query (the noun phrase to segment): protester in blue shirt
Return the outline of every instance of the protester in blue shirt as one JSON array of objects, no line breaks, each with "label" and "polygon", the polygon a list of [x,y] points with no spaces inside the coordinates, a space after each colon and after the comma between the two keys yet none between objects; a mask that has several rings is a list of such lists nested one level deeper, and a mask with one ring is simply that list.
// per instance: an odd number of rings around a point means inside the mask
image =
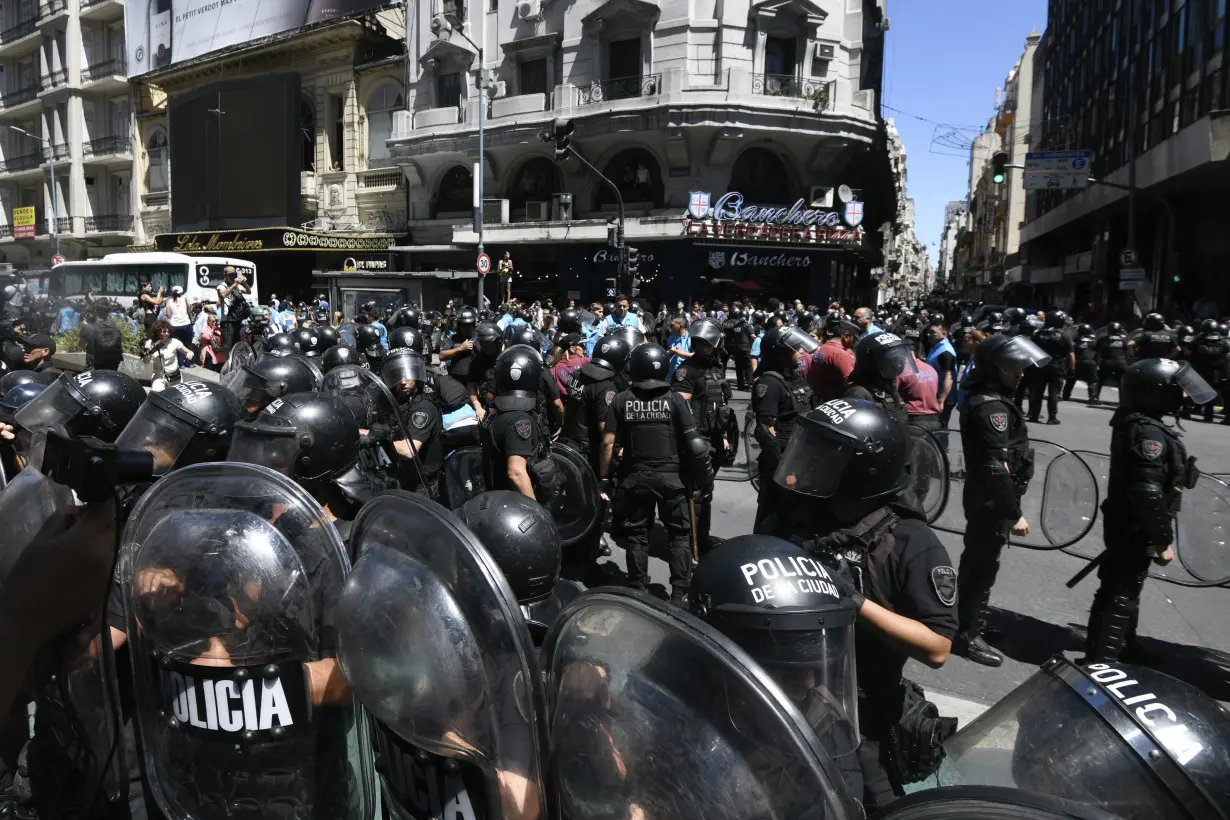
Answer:
[{"label": "protester in blue shirt", "polygon": [[622,326],[633,327],[644,333],[644,327],[640,319],[636,314],[629,311],[629,298],[623,295],[617,296],[615,313],[603,321],[604,332],[609,333]]},{"label": "protester in blue shirt", "polygon": [[681,317],[676,317],[671,320],[671,334],[668,340],[667,348],[671,356],[668,380],[673,381],[675,373],[680,365],[692,356],[690,335],[688,333],[685,319]]},{"label": "protester in blue shirt", "polygon": [[754,374],[759,368],[759,360],[761,356],[761,346],[765,333],[763,328],[759,328],[757,334],[753,340],[750,352],[750,357],[752,365],[752,373]]},{"label": "protester in blue shirt", "polygon": [[77,328],[79,324],[80,318],[78,313],[72,304],[65,304],[59,311],[54,332],[61,333]]},{"label": "protester in blue shirt", "polygon": [[860,307],[855,311],[854,316],[855,323],[863,330],[863,335],[870,335],[874,333],[884,332],[883,329],[876,325],[873,320],[873,315],[870,308]]}]

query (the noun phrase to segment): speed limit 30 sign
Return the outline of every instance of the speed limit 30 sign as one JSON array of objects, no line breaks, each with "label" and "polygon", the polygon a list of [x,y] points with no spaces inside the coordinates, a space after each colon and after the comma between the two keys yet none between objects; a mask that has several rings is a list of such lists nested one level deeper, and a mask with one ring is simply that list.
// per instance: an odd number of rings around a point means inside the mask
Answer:
[{"label": "speed limit 30 sign", "polygon": [[483,276],[487,275],[491,269],[491,260],[490,256],[484,253],[478,255],[477,260],[477,270],[480,275]]}]

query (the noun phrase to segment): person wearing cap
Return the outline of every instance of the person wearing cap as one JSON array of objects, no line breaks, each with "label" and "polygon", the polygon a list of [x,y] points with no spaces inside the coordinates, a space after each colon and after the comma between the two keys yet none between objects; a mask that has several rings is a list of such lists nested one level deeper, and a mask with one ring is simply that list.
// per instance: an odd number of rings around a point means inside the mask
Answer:
[{"label": "person wearing cap", "polygon": [[24,338],[21,343],[25,351],[23,359],[25,365],[25,369],[40,373],[45,373],[58,378],[61,373],[52,363],[52,356],[57,352],[57,346],[55,341],[50,335],[39,333]]},{"label": "person wearing cap", "polygon": [[572,373],[577,370],[591,359],[585,354],[585,340],[580,334],[574,333],[562,335],[558,340],[558,346],[561,352],[551,370],[552,375],[560,389],[562,397],[567,401],[567,385]]}]

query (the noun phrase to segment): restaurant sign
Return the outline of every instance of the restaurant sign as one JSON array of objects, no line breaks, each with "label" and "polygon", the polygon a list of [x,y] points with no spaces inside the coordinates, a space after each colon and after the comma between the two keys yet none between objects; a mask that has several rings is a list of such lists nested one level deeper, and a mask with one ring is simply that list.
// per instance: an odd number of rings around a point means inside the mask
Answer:
[{"label": "restaurant sign", "polygon": [[386,234],[367,234],[319,233],[290,228],[259,228],[259,229],[160,234],[154,237],[158,250],[192,254],[239,252],[244,253],[287,250],[371,252],[387,251],[399,242],[397,236]]},{"label": "restaurant sign", "polygon": [[686,235],[707,240],[733,240],[823,245],[854,245],[862,242],[863,232],[864,203],[857,201],[845,203],[842,209],[810,208],[801,197],[790,207],[746,204],[742,192],[728,192],[714,201],[709,192],[691,192],[683,223]]}]

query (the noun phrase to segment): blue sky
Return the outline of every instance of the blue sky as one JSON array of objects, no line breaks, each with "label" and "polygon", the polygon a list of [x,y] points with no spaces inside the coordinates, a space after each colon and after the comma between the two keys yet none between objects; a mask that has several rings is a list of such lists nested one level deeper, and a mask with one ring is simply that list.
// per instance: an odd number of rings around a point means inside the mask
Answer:
[{"label": "blue sky", "polygon": [[968,155],[949,156],[960,152],[932,144],[939,123],[957,126],[951,141],[959,142],[984,125],[994,111],[995,93],[1022,52],[1030,29],[1045,30],[1047,0],[888,0],[888,14],[892,24],[886,45],[884,116],[894,118],[907,152],[908,192],[916,201],[916,236],[927,245],[933,264],[937,257],[945,203],[964,199],[968,188]]}]

